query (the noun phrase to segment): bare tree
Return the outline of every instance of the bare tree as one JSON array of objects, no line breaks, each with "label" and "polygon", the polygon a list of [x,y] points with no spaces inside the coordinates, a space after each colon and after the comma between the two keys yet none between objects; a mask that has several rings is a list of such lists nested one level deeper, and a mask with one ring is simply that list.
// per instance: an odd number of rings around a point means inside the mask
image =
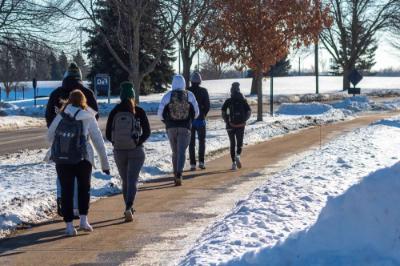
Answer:
[{"label": "bare tree", "polygon": [[193,59],[203,46],[205,41],[205,38],[201,31],[203,26],[211,19],[214,13],[211,4],[213,0],[176,0],[172,1],[179,16],[179,17],[175,26],[175,31],[179,45],[183,66],[183,75],[186,81],[187,86],[189,86],[190,72],[193,61]]},{"label": "bare tree", "polygon": [[207,55],[205,61],[200,64],[200,72],[202,76],[202,78],[206,80],[215,79],[219,79],[221,78],[223,73],[226,69],[226,64],[218,62],[213,58],[209,55]]},{"label": "bare tree", "polygon": [[[165,48],[175,37],[174,28],[177,18],[177,11],[172,8],[171,1],[153,0],[111,0],[107,1],[93,0],[72,0],[67,3],[79,7],[85,16],[77,17],[65,12],[63,14],[73,19],[83,21],[87,20],[91,22],[95,29],[102,37],[108,49],[121,68],[128,73],[130,81],[134,83],[137,97],[136,100],[139,101],[140,86],[145,76],[152,72],[159,62]],[[150,16],[160,22],[157,26],[158,28],[152,32],[152,41],[149,50],[150,62],[145,68],[140,64],[139,55],[141,51],[140,44],[143,39],[144,32],[143,27],[149,26],[144,23]],[[105,31],[101,25],[97,10],[100,8],[99,2],[110,6],[109,7],[115,12],[117,19],[113,35]],[[118,42],[118,47],[113,46],[109,38],[110,35],[117,36]],[[123,60],[117,52],[117,48],[123,50],[128,60]]]},{"label": "bare tree", "polygon": [[336,65],[341,68],[343,75],[343,89],[350,88],[350,83],[348,77],[350,71],[358,66],[361,68],[370,68],[374,63],[374,57],[377,46],[376,34],[380,31],[387,29],[389,27],[392,14],[398,15],[396,8],[400,0],[326,0],[331,7],[331,15],[334,21],[333,26],[324,30],[321,35],[321,40],[324,45],[333,58]]}]

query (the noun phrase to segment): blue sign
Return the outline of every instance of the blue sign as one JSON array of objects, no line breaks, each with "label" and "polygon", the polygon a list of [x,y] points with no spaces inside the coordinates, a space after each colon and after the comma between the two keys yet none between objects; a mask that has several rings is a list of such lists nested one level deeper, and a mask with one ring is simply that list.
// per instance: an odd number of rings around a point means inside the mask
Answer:
[{"label": "blue sign", "polygon": [[97,74],[94,81],[95,83],[95,88],[96,92],[100,95],[108,95],[110,88],[110,76],[106,74]]}]

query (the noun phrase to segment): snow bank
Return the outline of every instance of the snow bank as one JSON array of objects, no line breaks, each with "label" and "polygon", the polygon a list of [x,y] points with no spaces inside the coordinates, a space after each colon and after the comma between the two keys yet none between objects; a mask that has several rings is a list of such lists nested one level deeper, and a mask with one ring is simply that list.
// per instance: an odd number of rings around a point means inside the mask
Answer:
[{"label": "snow bank", "polygon": [[[326,219],[334,219],[336,208],[336,203],[330,203],[326,210],[321,213],[329,198],[341,195],[372,172],[391,166],[399,161],[400,136],[400,117],[388,119],[367,127],[342,136],[326,145],[322,149],[311,152],[308,156],[292,165],[285,170],[273,176],[265,175],[265,184],[256,190],[246,199],[239,201],[232,212],[206,229],[180,265],[217,265],[225,263],[229,265],[241,262],[250,264],[249,258],[254,258],[254,254],[258,254],[259,250],[275,250],[279,243],[289,243],[289,236],[295,237],[295,233],[304,230],[304,241],[311,239],[307,237],[307,229],[312,228],[320,215]],[[377,231],[388,230],[382,237],[398,251],[399,233],[398,211],[393,209],[398,201],[398,195],[392,195],[394,190],[386,190],[387,195],[380,202],[377,198],[380,192],[369,191],[363,195],[351,192],[346,200],[334,200],[344,204],[357,199],[353,206],[348,209],[354,212],[353,218],[362,218],[353,220],[354,224],[342,215],[338,218],[340,222],[334,228],[325,238],[333,238],[337,233],[338,239],[345,234],[340,230],[347,230],[351,224],[350,230],[354,230],[354,235],[349,234],[348,243],[342,242],[342,247],[354,248],[364,241],[370,241]],[[375,212],[379,203],[387,204],[390,199],[395,200],[389,205],[383,205],[382,211]],[[397,230],[395,235],[388,237],[394,231],[392,220],[396,218]],[[285,263],[286,259],[276,265],[311,265],[309,264]],[[358,234],[354,226],[364,231],[365,238]],[[399,176],[398,166],[387,171],[395,173]],[[369,203],[360,205],[367,195]],[[365,212],[367,205],[371,205],[371,213]],[[316,228],[322,228],[326,225],[317,223]],[[331,247],[341,244],[332,241]],[[398,188],[398,182],[392,184],[394,188]],[[266,260],[260,260],[260,264],[265,265]],[[314,265],[326,265],[317,261]],[[325,242],[319,247],[322,251]],[[354,241],[355,236],[362,237]],[[370,215],[368,219],[362,215]],[[340,265],[340,261],[336,261],[336,265]],[[383,238],[373,238],[379,241]],[[376,259],[381,259],[370,254]],[[293,258],[287,255],[287,259]]]},{"label": "snow bank", "polygon": [[310,228],[293,235],[284,242],[270,248],[266,248],[254,253],[245,254],[240,260],[230,262],[229,265],[265,265],[266,261],[270,265],[354,265],[400,265],[400,209],[397,205],[400,200],[400,162],[391,167],[379,170],[364,178],[362,182],[350,188],[345,194],[328,200],[327,204],[322,210],[316,223]]},{"label": "snow bank", "polygon": [[[6,156],[0,156],[0,202],[0,238],[6,235],[20,224],[36,223],[50,218],[55,209],[55,189],[56,175],[54,165],[43,163],[45,150],[34,150]],[[337,112],[314,117],[296,117],[292,116],[266,117],[264,122],[256,122],[255,117],[251,118],[247,127],[244,142],[246,146],[277,136],[322,123],[328,123],[345,119],[346,115],[341,112]],[[145,145],[146,155],[146,160],[141,172],[140,181],[148,181],[159,178],[171,172],[171,165],[170,161],[171,153],[170,146],[164,130],[160,130],[152,134],[149,140]],[[119,192],[121,184],[113,158],[112,147],[107,142],[107,152],[112,166],[111,177],[103,176],[98,170],[94,172],[92,180],[92,195],[93,199]],[[213,120],[208,122],[207,147],[208,158],[219,155],[228,150],[229,142],[224,123],[220,120]]]},{"label": "snow bank", "polygon": [[0,131],[13,130],[24,128],[33,127],[40,127],[45,125],[45,123],[44,119],[40,119],[31,117],[21,116],[0,116]]}]

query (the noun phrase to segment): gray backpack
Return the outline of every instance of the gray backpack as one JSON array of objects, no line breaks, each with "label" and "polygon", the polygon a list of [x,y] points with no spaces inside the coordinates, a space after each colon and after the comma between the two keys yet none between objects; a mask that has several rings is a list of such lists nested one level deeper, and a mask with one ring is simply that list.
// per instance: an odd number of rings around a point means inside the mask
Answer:
[{"label": "gray backpack", "polygon": [[120,112],[115,115],[113,120],[112,133],[112,142],[115,149],[120,150],[126,150],[133,149],[137,146],[139,139],[142,134],[142,132],[140,124],[140,120],[135,117],[133,113],[129,112]]},{"label": "gray backpack", "polygon": [[60,114],[62,118],[57,127],[55,133],[54,141],[53,141],[51,149],[51,159],[57,164],[76,164],[85,159],[86,157],[86,144],[87,140],[83,133],[83,122],[80,120],[76,120],[76,117],[81,110],[78,110],[73,117],[71,117],[63,112]]},{"label": "gray backpack", "polygon": [[188,98],[188,92],[186,91],[172,91],[170,102],[168,105],[169,111],[169,118],[173,121],[183,121],[189,119],[190,109],[190,104]]}]

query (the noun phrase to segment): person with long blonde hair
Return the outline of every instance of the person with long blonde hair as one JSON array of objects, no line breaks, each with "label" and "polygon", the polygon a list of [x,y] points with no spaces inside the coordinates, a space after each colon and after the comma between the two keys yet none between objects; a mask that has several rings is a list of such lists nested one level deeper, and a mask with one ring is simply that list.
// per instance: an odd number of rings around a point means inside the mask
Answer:
[{"label": "person with long blonde hair", "polygon": [[[104,141],[96,119],[96,112],[87,105],[87,99],[81,90],[73,90],[70,94],[68,99],[61,108],[61,112],[57,115],[51,124],[48,131],[48,141],[53,144],[48,154],[48,158],[56,163],[56,169],[61,185],[61,194],[63,218],[66,223],[66,236],[73,236],[78,235],[73,223],[74,214],[73,211],[73,200],[75,180],[77,181],[78,193],[78,200],[80,223],[80,229],[87,232],[93,231],[93,227],[89,224],[87,216],[89,210],[91,177],[92,169],[95,165],[93,145],[99,155],[102,169],[105,174],[110,174],[110,168],[106,152]],[[77,129],[71,133],[71,129]],[[89,140],[90,137],[93,147]]]},{"label": "person with long blonde hair", "polygon": [[120,96],[121,102],[110,112],[107,123],[106,130],[106,138],[113,144],[115,161],[122,181],[123,195],[125,206],[124,216],[127,223],[133,221],[133,215],[135,211],[133,207],[137,191],[137,186],[140,172],[145,160],[145,154],[143,145],[150,135],[151,131],[146,112],[135,103],[135,91],[132,83],[128,82],[123,82],[120,86]]}]

